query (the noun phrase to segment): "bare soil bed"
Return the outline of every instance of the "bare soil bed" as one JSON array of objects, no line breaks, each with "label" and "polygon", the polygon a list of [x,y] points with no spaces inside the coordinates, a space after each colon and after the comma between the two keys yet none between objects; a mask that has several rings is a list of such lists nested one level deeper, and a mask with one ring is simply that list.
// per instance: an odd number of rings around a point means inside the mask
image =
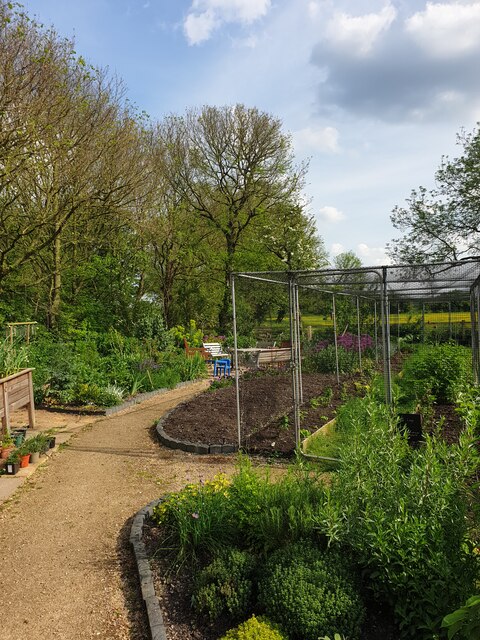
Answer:
[{"label": "bare soil bed", "polygon": [[[283,372],[260,372],[241,380],[240,386],[243,446],[250,453],[266,455],[290,455],[295,447],[291,374]],[[191,400],[180,405],[169,415],[163,425],[165,432],[176,439],[192,442],[210,444],[237,444],[237,427],[235,386],[231,386],[207,391]],[[302,379],[304,403],[301,410],[302,428],[312,432],[334,417],[337,410],[347,398],[363,393],[362,379],[357,375],[343,376],[339,384],[334,374],[304,374]],[[441,423],[440,432],[448,443],[456,442],[462,426],[460,419],[452,405],[436,405],[433,424]],[[429,425],[424,431],[431,432],[436,427]]]}]

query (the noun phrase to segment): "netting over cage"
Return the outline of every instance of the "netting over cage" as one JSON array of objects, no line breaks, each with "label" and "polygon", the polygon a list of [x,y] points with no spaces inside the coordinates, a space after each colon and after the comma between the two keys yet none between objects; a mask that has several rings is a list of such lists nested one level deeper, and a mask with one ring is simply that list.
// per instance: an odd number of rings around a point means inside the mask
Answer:
[{"label": "netting over cage", "polygon": [[[399,351],[404,340],[437,342],[447,340],[471,346],[474,378],[478,384],[480,369],[480,258],[471,258],[452,263],[366,267],[351,269],[324,269],[312,271],[278,272],[243,272],[232,275],[233,324],[234,328],[234,358],[236,375],[238,446],[245,446],[245,423],[249,418],[247,408],[241,404],[240,372],[264,363],[279,366],[282,362],[291,372],[291,397],[295,429],[295,442],[299,444],[303,395],[302,364],[305,346],[333,357],[337,382],[342,369],[341,354],[356,358],[357,368],[362,369],[365,353],[383,368],[386,402],[391,403],[392,353]],[[253,347],[244,347],[238,343],[245,323],[256,324],[259,343]]]}]

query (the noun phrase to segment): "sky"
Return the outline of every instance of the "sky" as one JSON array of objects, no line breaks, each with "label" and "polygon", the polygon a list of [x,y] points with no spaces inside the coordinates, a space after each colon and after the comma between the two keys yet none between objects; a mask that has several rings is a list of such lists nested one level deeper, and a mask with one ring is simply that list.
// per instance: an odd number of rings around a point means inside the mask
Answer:
[{"label": "sky", "polygon": [[156,121],[170,113],[182,114],[187,108],[240,103],[263,110],[282,120],[285,133],[290,133],[297,161],[310,160],[305,196],[319,232],[331,256],[350,249],[367,265],[388,264],[384,245],[400,234],[392,227],[389,216],[396,205],[404,206],[413,188],[434,186],[434,175],[444,155],[454,158],[462,153],[456,137],[461,130],[472,131],[480,119],[480,1],[369,0],[23,0],[26,12],[48,26],[53,25],[60,35],[75,39],[76,51],[95,66],[108,69],[124,80],[129,98]]}]

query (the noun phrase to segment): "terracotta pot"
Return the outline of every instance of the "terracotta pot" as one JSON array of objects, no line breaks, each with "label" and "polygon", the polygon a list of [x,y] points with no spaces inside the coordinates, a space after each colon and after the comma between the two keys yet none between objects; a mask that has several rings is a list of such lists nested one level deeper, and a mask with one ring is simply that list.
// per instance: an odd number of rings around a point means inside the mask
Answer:
[{"label": "terracotta pot", "polygon": [[13,445],[11,446],[6,448],[2,448],[0,454],[0,458],[3,459],[7,459],[12,451],[13,451],[15,447]]},{"label": "terracotta pot", "polygon": [[30,459],[30,455],[29,453],[22,456],[21,455],[20,462],[20,467],[23,468],[28,467]]}]

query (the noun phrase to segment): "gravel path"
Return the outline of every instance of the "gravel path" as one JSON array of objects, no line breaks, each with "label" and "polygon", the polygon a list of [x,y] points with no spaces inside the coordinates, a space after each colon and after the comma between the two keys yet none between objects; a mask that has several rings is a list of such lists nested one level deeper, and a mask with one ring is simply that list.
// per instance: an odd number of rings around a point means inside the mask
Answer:
[{"label": "gravel path", "polygon": [[203,382],[149,400],[124,413],[97,421],[72,438],[67,446],[39,469],[13,499],[0,509],[0,555],[2,562],[0,581],[1,640],[19,640],[28,637],[38,640],[87,640],[91,638],[106,640],[148,640],[149,634],[137,583],[136,570],[128,543],[131,518],[138,509],[165,492],[178,489],[188,482],[212,476],[220,470],[229,472],[234,464],[230,457],[198,457],[160,447],[154,439],[152,427],[163,413],[204,388]]}]

